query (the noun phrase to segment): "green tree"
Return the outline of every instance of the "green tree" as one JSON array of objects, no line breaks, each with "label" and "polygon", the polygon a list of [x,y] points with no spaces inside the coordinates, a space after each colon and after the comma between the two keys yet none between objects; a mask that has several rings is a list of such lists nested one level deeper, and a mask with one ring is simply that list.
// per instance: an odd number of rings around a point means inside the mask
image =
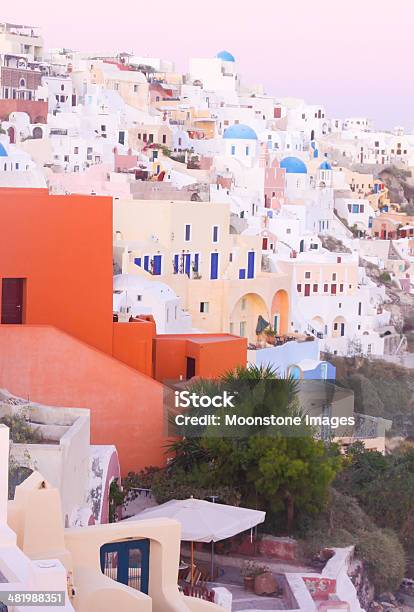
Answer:
[{"label": "green tree", "polygon": [[[243,504],[266,510],[269,516],[282,513],[285,518],[287,529],[292,530],[296,511],[318,512],[326,503],[329,487],[341,466],[341,459],[336,445],[326,445],[314,437],[314,431],[309,428],[298,428],[298,435],[293,435],[293,431],[259,424],[244,428],[232,435],[214,435],[211,428],[202,428],[193,439],[188,437],[173,444],[170,448],[176,455],[169,467],[171,474],[179,468],[203,481],[203,486],[230,487],[239,491]],[[214,382],[199,380],[189,388],[200,394],[216,394],[224,388],[239,395],[235,413],[248,417],[293,416],[300,415],[297,397],[297,382],[291,378],[278,379],[275,371],[268,367],[252,368],[239,368],[225,375],[222,380]],[[191,408],[190,415],[201,415],[202,409]],[[224,413],[219,409],[218,414]]]}]

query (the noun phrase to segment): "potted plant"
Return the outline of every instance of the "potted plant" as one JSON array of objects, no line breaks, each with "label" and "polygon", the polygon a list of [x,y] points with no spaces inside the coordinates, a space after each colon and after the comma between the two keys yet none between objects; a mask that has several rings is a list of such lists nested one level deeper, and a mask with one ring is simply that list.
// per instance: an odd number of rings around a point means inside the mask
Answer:
[{"label": "potted plant", "polygon": [[244,586],[246,590],[254,592],[255,582],[256,576],[260,575],[269,571],[267,567],[259,564],[254,561],[250,560],[244,562],[241,568],[241,574],[243,578],[244,582]]}]

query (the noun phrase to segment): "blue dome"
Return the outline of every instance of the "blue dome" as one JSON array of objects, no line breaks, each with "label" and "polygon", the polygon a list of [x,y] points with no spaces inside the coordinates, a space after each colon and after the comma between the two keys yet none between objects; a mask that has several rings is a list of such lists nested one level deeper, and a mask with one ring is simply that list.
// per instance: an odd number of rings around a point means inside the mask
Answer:
[{"label": "blue dome", "polygon": [[328,161],[325,161],[321,163],[319,167],[322,170],[332,170],[332,168]]},{"label": "blue dome", "polygon": [[224,61],[233,62],[235,62],[235,59],[233,55],[227,51],[224,50],[217,53],[216,58],[220,59]]},{"label": "blue dome", "polygon": [[6,150],[2,144],[1,142],[0,144],[0,157],[7,157],[8,155],[7,151]]},{"label": "blue dome", "polygon": [[257,140],[257,135],[255,131],[247,125],[241,124],[235,124],[225,129],[223,136],[223,138],[228,139],[240,139]]},{"label": "blue dome", "polygon": [[307,168],[304,162],[298,158],[294,157],[285,157],[280,163],[280,167],[285,169],[286,173],[299,174],[307,174]]}]

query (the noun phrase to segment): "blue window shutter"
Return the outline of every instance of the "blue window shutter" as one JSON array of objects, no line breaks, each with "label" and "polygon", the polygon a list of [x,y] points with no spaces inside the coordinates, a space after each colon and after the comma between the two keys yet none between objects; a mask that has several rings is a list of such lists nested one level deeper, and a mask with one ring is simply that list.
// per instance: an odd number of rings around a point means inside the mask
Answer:
[{"label": "blue window shutter", "polygon": [[217,253],[211,253],[210,272],[210,279],[214,279],[213,280],[218,278],[218,262],[219,254]]},{"label": "blue window shutter", "polygon": [[139,258],[134,258],[134,262],[137,266],[141,267],[142,263],[141,262],[141,257],[137,257]]},{"label": "blue window shutter", "polygon": [[153,274],[156,275],[161,275],[162,257],[162,255],[154,255],[154,265]]},{"label": "blue window shutter", "polygon": [[176,254],[174,256],[174,274],[177,274],[179,270],[179,256],[180,255]]},{"label": "blue window shutter", "polygon": [[197,252],[194,256],[194,271],[197,272],[199,271],[199,255]]},{"label": "blue window shutter", "polygon": [[239,279],[245,279],[246,277],[246,270],[244,269],[239,269]]},{"label": "blue window shutter", "polygon": [[185,274],[190,277],[191,267],[191,255],[189,254],[185,254]]},{"label": "blue window shutter", "polygon": [[185,228],[185,239],[186,241],[190,241],[191,235],[191,227],[190,225],[186,225]]},{"label": "blue window shutter", "polygon": [[255,254],[254,252],[250,252],[249,251],[248,256],[247,279],[248,278],[254,278],[255,264]]},{"label": "blue window shutter", "polygon": [[214,243],[218,242],[218,226],[213,226],[213,241]]},{"label": "blue window shutter", "polygon": [[234,145],[232,145],[231,150],[231,155],[235,155],[236,149]]},{"label": "blue window shutter", "polygon": [[148,255],[145,255],[144,258],[144,268],[147,272],[149,269],[149,259],[150,259]]}]

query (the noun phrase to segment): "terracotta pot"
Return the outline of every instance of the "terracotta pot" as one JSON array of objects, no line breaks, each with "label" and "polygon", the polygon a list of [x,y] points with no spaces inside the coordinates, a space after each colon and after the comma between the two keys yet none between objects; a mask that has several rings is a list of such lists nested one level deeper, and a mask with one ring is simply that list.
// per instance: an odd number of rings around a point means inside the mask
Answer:
[{"label": "terracotta pot", "polygon": [[269,595],[278,592],[278,584],[275,578],[271,572],[265,572],[260,574],[255,577],[254,586],[254,591],[256,595]]},{"label": "terracotta pot", "polygon": [[253,576],[245,576],[244,579],[244,586],[245,590],[249,591],[254,592],[255,577]]}]

